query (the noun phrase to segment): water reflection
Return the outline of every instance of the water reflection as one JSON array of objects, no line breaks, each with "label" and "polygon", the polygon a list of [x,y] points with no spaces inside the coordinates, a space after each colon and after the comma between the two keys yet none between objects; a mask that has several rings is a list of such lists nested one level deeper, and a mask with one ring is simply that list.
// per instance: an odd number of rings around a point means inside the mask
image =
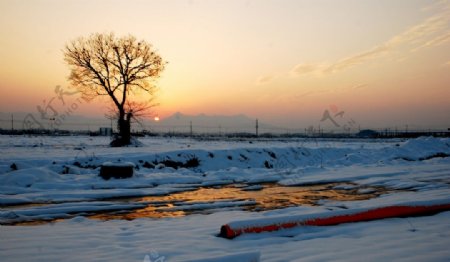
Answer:
[{"label": "water reflection", "polygon": [[289,187],[275,184],[267,184],[252,186],[240,184],[216,187],[200,188],[194,191],[189,191],[171,194],[166,196],[156,196],[128,199],[123,199],[123,201],[130,202],[143,202],[147,204],[147,207],[130,211],[102,213],[89,216],[90,218],[106,220],[113,219],[125,219],[129,220],[137,218],[152,218],[175,217],[184,216],[197,213],[206,214],[214,212],[218,209],[235,210],[261,211],[296,206],[307,205],[311,206],[318,205],[320,200],[346,201],[365,200],[376,197],[387,192],[387,189],[380,187],[366,187],[362,188],[355,185],[349,184],[343,186],[336,183],[318,185]]}]

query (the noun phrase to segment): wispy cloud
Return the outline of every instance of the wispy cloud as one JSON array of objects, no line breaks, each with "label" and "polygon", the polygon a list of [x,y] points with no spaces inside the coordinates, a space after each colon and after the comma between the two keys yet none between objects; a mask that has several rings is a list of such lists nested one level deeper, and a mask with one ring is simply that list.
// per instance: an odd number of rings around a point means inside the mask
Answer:
[{"label": "wispy cloud", "polygon": [[321,67],[316,64],[312,64],[304,63],[303,64],[299,64],[294,67],[290,72],[296,75],[303,75],[318,71],[319,68]]},{"label": "wispy cloud", "polygon": [[[407,52],[415,52],[421,49],[434,47],[445,44],[450,41],[450,33],[449,29],[450,21],[450,5],[448,0],[442,0],[434,3],[423,11],[427,11],[436,10],[437,13],[418,24],[411,27],[397,35],[378,45],[370,49],[340,59],[333,63],[327,63],[323,62],[315,63],[300,63],[296,65],[289,71],[289,75],[297,77],[301,76],[310,75],[320,76],[337,73],[388,55],[401,48]],[[265,77],[256,82],[269,83],[274,77]],[[403,58],[408,57],[404,54]]]},{"label": "wispy cloud", "polygon": [[447,28],[450,20],[449,12],[447,11],[442,12],[444,13],[440,13],[427,19],[421,23],[412,27],[400,34],[392,38],[388,41],[386,43],[390,48],[394,48],[398,46],[406,43],[411,45],[423,43],[425,41],[427,41],[427,37],[431,36],[437,33],[442,33],[442,30]]},{"label": "wispy cloud", "polygon": [[327,74],[334,73],[341,71],[354,66],[376,58],[385,53],[389,51],[389,47],[385,45],[380,45],[370,50],[362,52],[358,54],[344,58],[331,65],[323,70],[323,73]]},{"label": "wispy cloud", "polygon": [[310,75],[312,75],[316,77],[320,77],[324,74],[324,70],[329,67],[329,63],[300,63],[295,66],[288,72],[290,76],[295,77]]},{"label": "wispy cloud", "polygon": [[450,40],[450,33],[444,30],[448,30],[448,26],[450,22],[450,12],[446,7],[443,11],[433,16],[395,36],[383,43],[369,50],[341,59],[324,70],[324,73],[335,73],[380,57],[388,54],[397,48],[402,47],[407,47],[409,51],[417,50],[422,48],[436,46],[444,43]]},{"label": "wispy cloud", "polygon": [[256,83],[258,85],[263,85],[268,83],[274,80],[274,79],[278,76],[274,74],[272,75],[267,75],[261,76],[257,78]]},{"label": "wispy cloud", "polygon": [[450,31],[442,35],[439,35],[432,39],[426,42],[422,45],[412,50],[413,51],[415,52],[423,48],[438,46],[442,45],[450,41]]}]

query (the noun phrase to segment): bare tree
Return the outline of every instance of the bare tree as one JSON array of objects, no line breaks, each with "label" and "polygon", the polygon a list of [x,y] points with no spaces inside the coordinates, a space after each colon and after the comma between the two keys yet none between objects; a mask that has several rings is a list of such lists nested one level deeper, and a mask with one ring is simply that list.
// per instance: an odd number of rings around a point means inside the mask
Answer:
[{"label": "bare tree", "polygon": [[131,140],[131,118],[140,115],[151,107],[150,101],[146,103],[135,101],[129,98],[139,96],[140,92],[148,93],[153,98],[155,87],[151,82],[159,77],[165,66],[165,63],[148,42],[138,41],[134,36],[117,37],[112,33],[108,34],[93,34],[86,38],[81,37],[69,43],[64,50],[65,59],[71,70],[69,79],[85,97],[107,96],[112,100],[118,121],[119,136],[112,142],[112,146],[121,146],[130,144]]}]

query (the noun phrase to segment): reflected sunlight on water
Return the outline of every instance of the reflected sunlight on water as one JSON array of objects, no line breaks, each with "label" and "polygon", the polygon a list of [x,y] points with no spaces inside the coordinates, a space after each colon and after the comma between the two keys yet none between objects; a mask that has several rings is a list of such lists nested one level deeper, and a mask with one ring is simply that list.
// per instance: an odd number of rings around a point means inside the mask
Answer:
[{"label": "reflected sunlight on water", "polygon": [[307,205],[311,206],[318,205],[320,200],[344,201],[367,200],[378,196],[387,192],[387,189],[380,187],[363,188],[350,184],[346,187],[335,187],[341,184],[333,183],[328,184],[305,186],[282,186],[275,184],[267,184],[252,186],[241,184],[237,184],[225,186],[201,188],[191,191],[176,193],[164,196],[156,196],[127,199],[121,200],[128,202],[143,202],[147,204],[147,207],[130,211],[101,213],[89,216],[89,218],[105,220],[114,219],[125,219],[129,220],[137,218],[153,218],[176,217],[184,216],[192,214],[206,214],[214,212],[220,209],[233,210],[262,211],[297,206]]}]

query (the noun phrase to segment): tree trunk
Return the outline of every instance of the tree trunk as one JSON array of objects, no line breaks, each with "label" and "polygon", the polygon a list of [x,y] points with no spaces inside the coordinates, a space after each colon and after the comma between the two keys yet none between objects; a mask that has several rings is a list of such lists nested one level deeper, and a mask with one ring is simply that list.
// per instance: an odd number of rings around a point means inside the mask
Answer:
[{"label": "tree trunk", "polygon": [[119,110],[119,115],[118,124],[119,134],[117,138],[113,141],[112,140],[111,146],[117,146],[117,147],[129,145],[131,144],[131,123],[130,125],[131,117],[131,113],[127,113],[126,115],[124,110]]},{"label": "tree trunk", "polygon": [[131,113],[127,113],[125,118],[124,121],[123,126],[124,124],[122,135],[123,140],[126,145],[129,145],[131,142]]}]

